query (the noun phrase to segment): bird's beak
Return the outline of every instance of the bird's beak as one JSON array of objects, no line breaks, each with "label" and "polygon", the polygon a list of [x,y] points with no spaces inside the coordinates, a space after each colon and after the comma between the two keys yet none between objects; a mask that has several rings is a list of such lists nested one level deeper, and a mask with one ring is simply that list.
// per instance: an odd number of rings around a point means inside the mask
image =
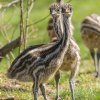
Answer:
[{"label": "bird's beak", "polygon": [[68,12],[64,13],[68,16],[70,16],[72,14]]},{"label": "bird's beak", "polygon": [[52,11],[52,13],[50,14],[55,15],[56,13],[56,11]]},{"label": "bird's beak", "polygon": [[60,14],[55,11],[53,11],[52,14],[53,17],[58,18]]}]

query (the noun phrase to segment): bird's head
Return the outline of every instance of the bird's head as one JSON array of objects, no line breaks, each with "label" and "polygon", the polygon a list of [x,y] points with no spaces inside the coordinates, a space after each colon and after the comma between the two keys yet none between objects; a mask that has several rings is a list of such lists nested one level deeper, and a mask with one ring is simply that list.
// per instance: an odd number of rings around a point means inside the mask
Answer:
[{"label": "bird's head", "polygon": [[60,6],[58,3],[54,3],[52,4],[51,4],[49,8],[50,12],[50,13],[52,17],[57,19],[60,15],[61,11]]},{"label": "bird's head", "polygon": [[67,17],[71,17],[73,13],[73,9],[71,5],[67,3],[63,5],[62,6],[62,14],[66,16]]}]

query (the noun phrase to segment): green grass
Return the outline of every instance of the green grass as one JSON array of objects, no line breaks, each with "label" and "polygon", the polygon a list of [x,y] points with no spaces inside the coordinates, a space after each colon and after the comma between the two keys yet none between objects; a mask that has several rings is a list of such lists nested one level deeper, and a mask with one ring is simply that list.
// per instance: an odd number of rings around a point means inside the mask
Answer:
[{"label": "green grass", "polygon": [[[81,38],[80,28],[82,20],[87,16],[93,13],[95,13],[100,14],[99,8],[100,6],[100,1],[98,0],[72,0],[71,4],[73,5],[74,13],[73,12],[72,22],[74,26],[74,36],[80,48],[81,52],[81,64],[78,77],[77,76],[77,81],[75,93],[76,100],[100,100],[100,84],[99,86],[100,81],[99,79],[95,79],[93,75],[94,71],[93,61],[91,59],[88,49],[85,47],[83,42]],[[33,83],[27,83],[15,82],[15,80],[10,80],[6,78],[5,74],[10,64],[9,63],[7,58],[5,58],[0,64],[0,100],[1,98],[14,97],[15,99],[16,100],[33,100],[31,88],[32,84]],[[5,44],[7,43],[1,34],[3,28],[6,26],[6,31],[10,39],[11,39],[13,31],[14,33],[13,38],[17,38],[15,37],[19,36],[19,26],[18,24],[20,19],[19,18],[19,12],[20,12],[19,8],[14,7],[9,9],[8,9],[2,14],[3,10],[0,10],[0,44],[4,45]],[[47,26],[48,20],[50,17],[47,18],[47,19],[35,25],[30,27],[29,30],[31,33],[32,34],[31,37],[29,37],[27,46],[41,43],[45,43],[49,42],[49,40],[47,32]],[[29,22],[30,24],[35,22],[42,18],[43,18],[49,14],[49,9],[48,11],[49,5],[54,1],[52,0],[36,0],[34,7],[31,14],[30,13],[30,18]],[[68,81],[69,76],[68,73],[63,73],[62,71],[61,75],[62,74],[60,82],[60,96],[62,99],[63,100],[70,100],[70,93]],[[54,80],[52,80],[46,85],[47,87],[47,95],[49,96],[50,100],[54,100],[55,95],[56,91],[55,88],[55,84]],[[14,54],[17,55],[18,50],[14,50]],[[42,98],[43,97],[39,96],[39,100],[42,100]],[[0,3],[5,1],[7,0],[0,0]]]}]

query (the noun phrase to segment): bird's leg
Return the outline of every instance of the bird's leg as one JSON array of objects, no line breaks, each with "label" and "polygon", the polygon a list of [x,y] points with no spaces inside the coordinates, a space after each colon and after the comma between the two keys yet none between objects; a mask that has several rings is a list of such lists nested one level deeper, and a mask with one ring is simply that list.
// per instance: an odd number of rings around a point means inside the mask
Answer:
[{"label": "bird's leg", "polygon": [[96,77],[100,76],[99,75],[99,71],[98,73],[99,70],[98,63],[98,55],[96,47],[94,50],[95,53],[94,58],[95,67],[96,73]]},{"label": "bird's leg", "polygon": [[71,75],[69,81],[70,89],[71,93],[71,97],[72,99],[70,100],[75,100],[74,92],[75,88],[75,78],[78,72],[79,67],[80,63],[80,61],[79,63],[77,60],[76,65],[75,67],[71,69]]},{"label": "bird's leg", "polygon": [[60,73],[58,70],[55,76],[56,86],[56,96],[55,100],[59,100],[59,85]]},{"label": "bird's leg", "polygon": [[72,80],[71,78],[69,82],[70,86],[71,94],[72,100],[75,100],[74,92],[75,86],[75,79],[73,77]]},{"label": "bird's leg", "polygon": [[38,94],[39,82],[38,78],[35,76],[34,77],[34,83],[33,88],[34,100],[37,100],[38,96]]},{"label": "bird's leg", "polygon": [[45,88],[46,87],[42,84],[40,84],[40,89],[44,98],[44,100],[47,100]]},{"label": "bird's leg", "polygon": [[100,77],[100,55],[99,51],[97,55],[98,65],[98,77]]},{"label": "bird's leg", "polygon": [[99,78],[100,76],[100,57],[99,59]]},{"label": "bird's leg", "polygon": [[95,69],[95,74],[96,72],[95,77],[98,77],[98,64],[99,66],[98,62],[98,58],[99,60],[98,55],[96,48],[95,50],[90,50],[91,55],[94,61]]}]

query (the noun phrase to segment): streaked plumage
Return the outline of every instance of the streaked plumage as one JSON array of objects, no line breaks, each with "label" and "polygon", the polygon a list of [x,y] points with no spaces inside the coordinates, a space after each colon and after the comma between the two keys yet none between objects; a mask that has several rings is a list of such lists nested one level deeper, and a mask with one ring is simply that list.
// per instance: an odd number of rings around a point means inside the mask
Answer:
[{"label": "streaked plumage", "polygon": [[96,77],[100,76],[100,69],[99,71],[100,63],[99,64],[100,56],[100,16],[95,14],[93,14],[91,15],[86,17],[83,21],[81,27],[81,35],[83,40],[85,44],[89,49],[92,57],[94,61],[96,70]]},{"label": "streaked plumage", "polygon": [[[71,37],[69,42],[69,46],[64,58],[63,63],[60,68],[61,71],[66,71],[64,72],[70,71],[71,73],[69,81],[70,81],[70,85],[75,82],[72,81],[75,81],[76,73],[77,75],[80,63],[80,50],[78,46],[73,37],[73,31],[72,33],[73,27],[71,23],[71,16],[69,19],[70,24],[69,22],[70,29],[70,33]],[[48,23],[48,28],[47,26],[48,34],[49,36],[51,41],[56,41],[57,38],[55,32],[53,28],[53,20],[51,17]],[[58,71],[56,75],[55,74],[55,79],[57,83],[56,82],[57,88],[56,100],[58,100],[59,97],[58,90],[59,92],[58,88],[58,84],[60,76],[60,74]],[[66,10],[68,14],[69,11],[70,13],[70,6],[69,9],[67,5],[63,5],[63,7],[65,11],[64,12],[66,15],[67,17]],[[71,89],[73,86],[70,87],[72,93],[73,96],[74,94],[73,91],[74,91],[74,87],[73,89]],[[72,96],[73,100],[75,98]]]},{"label": "streaked plumage", "polygon": [[[8,77],[16,79],[20,81],[32,81],[34,82],[33,89],[34,96],[34,100],[37,100],[38,90],[39,85],[45,100],[47,100],[46,96],[45,96],[43,83],[44,83],[50,79],[56,73],[60,67],[63,61],[64,56],[67,51],[67,49],[69,42],[69,26],[64,24],[66,23],[63,20],[62,12],[61,11],[60,6],[56,3],[57,4],[52,4],[50,7],[50,12],[53,18],[53,21],[56,35],[58,36],[61,35],[61,36],[57,41],[53,42],[52,42],[48,44],[37,46],[32,46],[21,53],[13,62],[11,66],[8,70]],[[61,23],[63,26],[65,27],[61,27]],[[65,31],[66,27],[68,29]],[[57,12],[58,13],[53,13],[53,12]]]}]

